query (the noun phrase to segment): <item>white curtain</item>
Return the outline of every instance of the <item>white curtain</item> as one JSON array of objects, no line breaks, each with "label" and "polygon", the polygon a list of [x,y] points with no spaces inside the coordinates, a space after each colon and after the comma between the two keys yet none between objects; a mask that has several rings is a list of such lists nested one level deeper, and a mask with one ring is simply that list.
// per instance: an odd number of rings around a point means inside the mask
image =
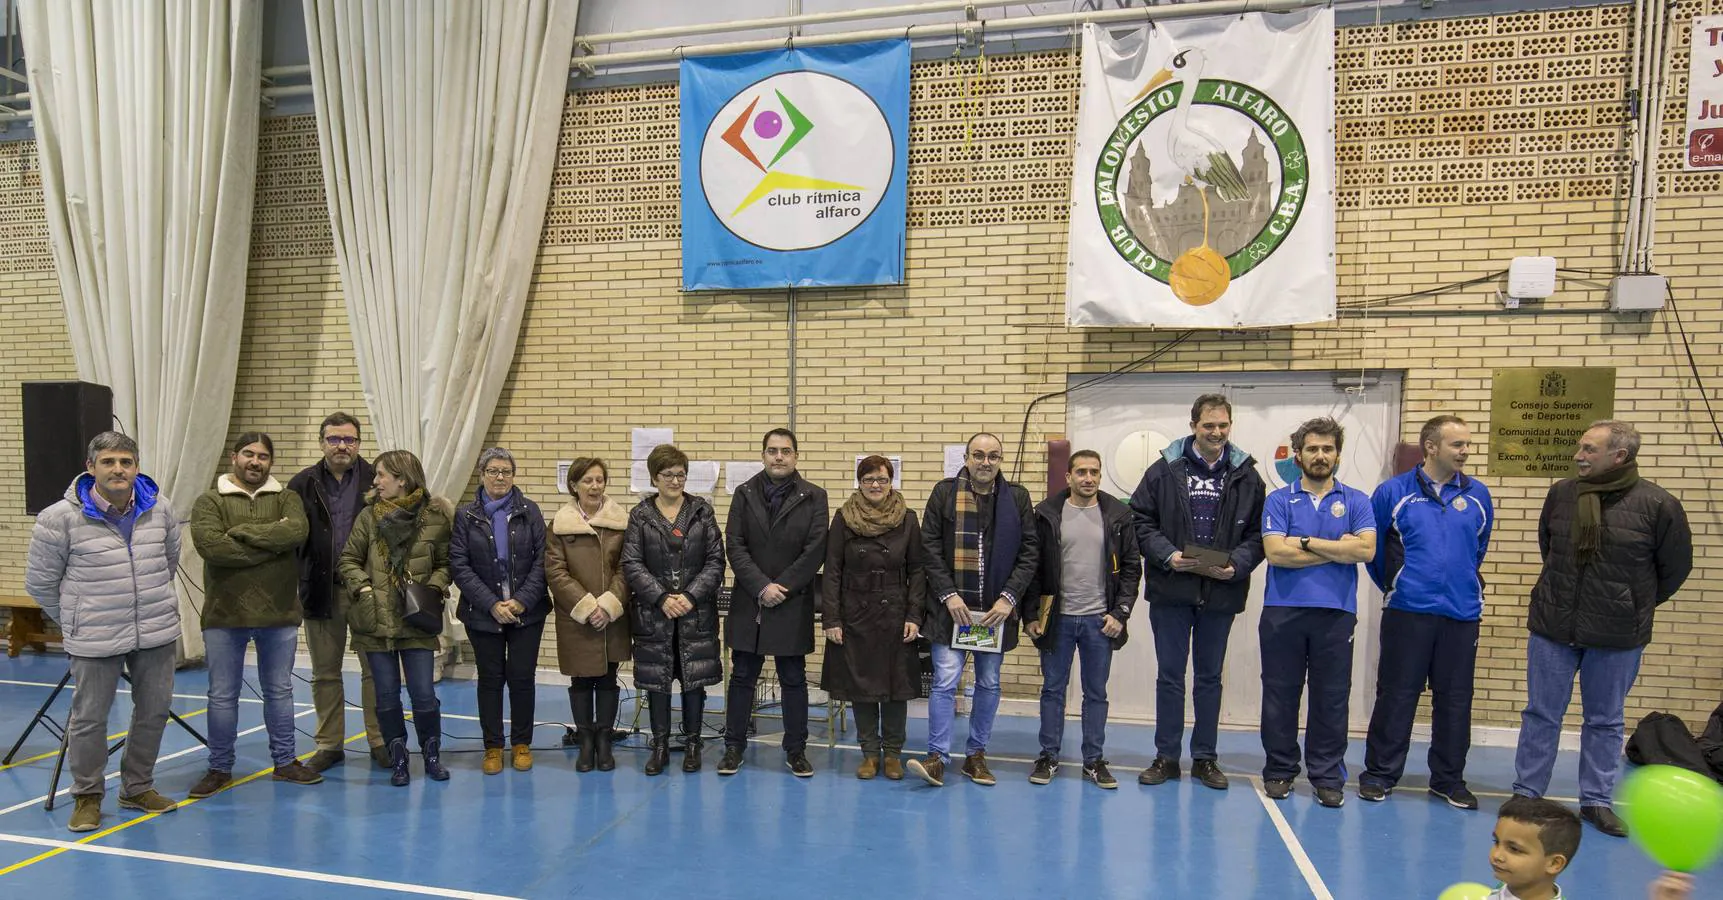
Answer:
[{"label": "white curtain", "polygon": [[422,457],[431,491],[453,499],[468,481],[514,355],[549,192],[579,4],[574,0],[304,0],[324,183],[361,380],[379,449],[408,449]]},{"label": "white curtain", "polygon": [[[130,4],[91,0],[21,0],[19,6],[51,242],[79,378],[111,386],[119,423],[140,442],[142,469],[156,479],[183,517],[210,481],[227,432],[243,321],[260,103],[261,0],[162,0]],[[181,592],[186,656],[202,656],[202,641],[189,594]]]}]

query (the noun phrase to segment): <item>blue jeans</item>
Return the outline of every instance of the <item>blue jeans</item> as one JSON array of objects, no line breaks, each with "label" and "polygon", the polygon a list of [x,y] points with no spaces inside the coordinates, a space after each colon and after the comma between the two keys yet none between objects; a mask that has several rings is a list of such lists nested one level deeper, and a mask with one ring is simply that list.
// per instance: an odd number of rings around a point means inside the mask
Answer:
[{"label": "blue jeans", "polygon": [[401,692],[404,671],[406,688],[411,699],[415,726],[421,749],[425,747],[428,740],[440,738],[440,703],[436,694],[433,676],[435,653],[428,649],[406,649],[397,651],[367,652],[372,672],[378,718],[386,743],[405,739],[406,734]]},{"label": "blue jeans", "polygon": [[1108,708],[1106,691],[1113,651],[1112,642],[1102,631],[1104,614],[1085,616],[1059,616],[1052,626],[1052,649],[1041,651],[1040,658],[1044,681],[1040,697],[1040,745],[1042,753],[1057,758],[1060,752],[1066,705],[1066,695],[1074,654],[1080,654],[1080,675],[1082,691],[1082,758],[1086,765],[1102,759]]},{"label": "blue jeans", "polygon": [[1576,671],[1579,677],[1583,715],[1579,770],[1580,806],[1610,805],[1623,748],[1625,698],[1636,679],[1643,648],[1617,649],[1569,647],[1533,633],[1529,638],[1527,674],[1528,701],[1523,713],[1515,761],[1516,777],[1513,792],[1538,798],[1547,791],[1558,750],[1562,721],[1570,702]]},{"label": "blue jeans", "polygon": [[975,686],[967,747],[968,753],[985,751],[1000,701],[1000,675],[1004,653],[956,651],[944,644],[933,643],[934,684],[928,702],[929,730],[928,750],[948,761],[955,707],[955,696],[967,656],[974,656]]},{"label": "blue jeans", "polygon": [[1155,745],[1157,755],[1176,761],[1181,757],[1184,729],[1186,665],[1192,670],[1194,719],[1190,748],[1192,761],[1217,759],[1218,724],[1222,697],[1222,675],[1230,633],[1236,615],[1209,611],[1193,605],[1149,604],[1149,620],[1154,639],[1157,660]]},{"label": "blue jeans", "polygon": [[271,758],[277,768],[294,763],[296,744],[291,673],[298,642],[298,628],[291,626],[268,628],[210,628],[203,631],[209,680],[208,697],[208,728],[209,768],[214,771],[231,772],[234,766],[238,700],[242,689],[243,670],[247,643],[255,641],[257,647],[258,671]]}]

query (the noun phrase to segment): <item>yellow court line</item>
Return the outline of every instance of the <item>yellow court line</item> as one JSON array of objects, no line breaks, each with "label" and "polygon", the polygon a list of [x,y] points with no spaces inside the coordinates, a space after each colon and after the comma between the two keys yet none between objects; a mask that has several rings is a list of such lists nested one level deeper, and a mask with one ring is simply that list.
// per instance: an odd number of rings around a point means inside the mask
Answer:
[{"label": "yellow court line", "polygon": [[[56,750],[43,753],[4,765],[0,765],[0,771],[57,756],[62,751]],[[127,736],[130,731],[124,731],[109,735],[104,740],[111,742]],[[180,718],[185,719],[204,714],[208,711],[206,708],[183,714]]]},{"label": "yellow court line", "polygon": [[[76,841],[77,844],[88,844],[102,838],[144,822],[152,820],[168,813],[147,813],[138,817],[89,835]],[[4,876],[50,858],[70,851],[66,848],[57,848],[0,869],[0,876]],[[235,780],[221,790],[226,791],[273,773],[275,767],[272,766]],[[189,798],[180,802],[174,811],[195,804],[198,800]],[[363,731],[344,740],[343,746],[367,736]],[[314,750],[296,757],[301,761],[309,758],[318,751]]]}]

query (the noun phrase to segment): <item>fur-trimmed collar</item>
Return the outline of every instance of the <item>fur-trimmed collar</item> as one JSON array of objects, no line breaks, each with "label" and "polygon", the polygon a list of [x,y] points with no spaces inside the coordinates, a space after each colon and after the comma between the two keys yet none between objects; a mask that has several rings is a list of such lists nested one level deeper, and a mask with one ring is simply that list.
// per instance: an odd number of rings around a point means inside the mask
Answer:
[{"label": "fur-trimmed collar", "polygon": [[216,487],[219,494],[224,495],[242,494],[254,498],[261,495],[271,493],[278,493],[283,490],[282,486],[273,476],[269,476],[264,484],[254,492],[247,490],[232,477],[231,472],[219,476]]},{"label": "fur-trimmed collar", "polygon": [[606,496],[599,512],[589,520],[582,514],[578,500],[570,500],[556,514],[552,523],[552,533],[565,536],[585,534],[596,534],[595,528],[603,528],[615,531],[626,530],[628,518],[621,506],[612,499]]}]

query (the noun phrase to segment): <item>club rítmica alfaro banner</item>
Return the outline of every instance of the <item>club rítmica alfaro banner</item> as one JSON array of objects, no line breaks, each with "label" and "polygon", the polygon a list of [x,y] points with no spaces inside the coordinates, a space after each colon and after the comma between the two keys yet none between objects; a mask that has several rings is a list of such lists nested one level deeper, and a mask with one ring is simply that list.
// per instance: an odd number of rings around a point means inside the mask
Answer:
[{"label": "club r\u00edtmica alfaro banner", "polygon": [[1120,32],[1091,25],[1084,26],[1080,107],[1074,164],[1067,286],[1067,323],[1076,327],[1238,328],[1317,322],[1335,318],[1333,9],[1322,8],[1288,14],[1257,13],[1182,20]]},{"label": "club r\u00edtmica alfaro banner", "polygon": [[684,60],[680,66],[683,289],[688,291],[834,287],[903,283],[905,260],[910,47],[906,40],[894,40]]}]

